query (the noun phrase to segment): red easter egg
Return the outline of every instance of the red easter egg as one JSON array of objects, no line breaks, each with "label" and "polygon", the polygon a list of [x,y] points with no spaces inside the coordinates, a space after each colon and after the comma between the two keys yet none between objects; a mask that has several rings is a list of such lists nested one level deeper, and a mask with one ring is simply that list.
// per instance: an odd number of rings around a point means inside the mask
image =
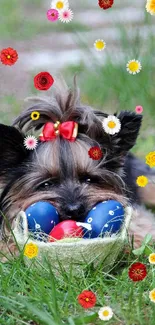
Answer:
[{"label": "red easter egg", "polygon": [[59,240],[64,238],[73,237],[83,237],[83,232],[81,227],[79,226],[77,226],[76,221],[70,220],[65,220],[56,225],[52,230],[49,235],[50,236],[54,238],[50,238],[49,241],[52,242],[56,240],[54,239]]}]

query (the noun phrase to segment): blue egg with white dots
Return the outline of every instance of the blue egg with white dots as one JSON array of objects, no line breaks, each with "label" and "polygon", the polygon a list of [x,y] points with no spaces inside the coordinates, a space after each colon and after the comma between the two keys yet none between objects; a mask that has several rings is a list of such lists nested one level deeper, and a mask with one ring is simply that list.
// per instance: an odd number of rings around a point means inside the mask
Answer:
[{"label": "blue egg with white dots", "polygon": [[111,234],[115,233],[119,231],[123,223],[125,214],[124,209],[121,203],[117,201],[113,200],[107,200],[109,201],[104,201],[100,203],[99,203],[90,210],[87,216],[84,221],[86,225],[87,229],[85,229],[84,238],[94,238],[99,237],[97,236],[104,237],[105,232],[110,232]]},{"label": "blue egg with white dots", "polygon": [[42,232],[48,234],[49,234],[54,227],[54,226],[58,224],[60,220],[59,219],[59,215],[56,209],[51,203],[43,201],[39,201],[35,203],[34,203],[28,207],[25,211],[26,217],[27,215],[28,225],[28,230],[31,232]]}]

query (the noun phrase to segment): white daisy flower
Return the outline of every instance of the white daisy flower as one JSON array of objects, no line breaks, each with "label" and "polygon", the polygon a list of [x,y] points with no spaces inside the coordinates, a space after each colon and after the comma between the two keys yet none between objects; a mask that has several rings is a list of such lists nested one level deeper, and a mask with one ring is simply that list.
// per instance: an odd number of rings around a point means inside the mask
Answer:
[{"label": "white daisy flower", "polygon": [[37,147],[38,143],[38,140],[34,137],[36,136],[32,136],[30,135],[26,137],[25,136],[24,142],[24,146],[27,147],[25,148],[29,150],[33,150]]},{"label": "white daisy flower", "polygon": [[95,41],[94,46],[97,51],[101,51],[105,49],[106,48],[106,44],[103,40],[99,39]]},{"label": "white daisy flower", "polygon": [[113,115],[109,115],[108,117],[103,119],[102,124],[104,131],[109,134],[114,135],[114,134],[119,132],[121,128],[121,124],[119,119],[115,116]]},{"label": "white daisy flower", "polygon": [[63,11],[59,12],[59,20],[64,23],[69,23],[73,18],[73,13],[71,9],[66,9]]},{"label": "white daisy flower", "polygon": [[51,8],[54,9],[58,10],[59,11],[65,10],[69,8],[69,4],[68,0],[52,0],[51,4]]},{"label": "white daisy flower", "polygon": [[113,315],[113,312],[111,308],[107,306],[105,307],[100,308],[99,312],[98,313],[99,317],[101,320],[105,320],[106,321],[111,319]]},{"label": "white daisy flower", "polygon": [[127,71],[131,74],[136,75],[134,74],[139,73],[142,68],[142,67],[141,63],[137,60],[133,59],[135,60],[132,60],[128,61],[127,66],[126,64]]}]

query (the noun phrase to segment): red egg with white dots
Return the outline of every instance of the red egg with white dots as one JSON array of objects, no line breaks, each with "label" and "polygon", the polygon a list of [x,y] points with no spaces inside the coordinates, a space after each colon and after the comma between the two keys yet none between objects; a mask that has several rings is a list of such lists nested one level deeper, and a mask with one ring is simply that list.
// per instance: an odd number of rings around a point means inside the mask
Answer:
[{"label": "red egg with white dots", "polygon": [[82,227],[78,226],[74,220],[65,220],[56,225],[52,230],[49,235],[52,238],[49,238],[49,242],[53,242],[56,240],[60,240],[66,238],[73,238],[77,237],[78,238],[82,238],[83,236],[83,231]]}]

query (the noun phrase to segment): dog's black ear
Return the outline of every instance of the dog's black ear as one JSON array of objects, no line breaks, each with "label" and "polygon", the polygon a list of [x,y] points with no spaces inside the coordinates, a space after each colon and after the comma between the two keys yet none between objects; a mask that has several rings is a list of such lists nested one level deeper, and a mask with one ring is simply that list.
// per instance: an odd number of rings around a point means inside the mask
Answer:
[{"label": "dog's black ear", "polygon": [[116,134],[112,137],[115,151],[118,153],[126,154],[135,144],[138,136],[142,121],[142,115],[139,115],[133,112],[122,111],[118,116],[117,116],[121,123],[121,127],[120,132]]},{"label": "dog's black ear", "polygon": [[[125,159],[126,156],[129,150],[135,145],[137,137],[138,136],[142,120],[142,115],[137,114],[133,112],[123,111],[119,114],[113,114],[119,119],[121,124],[121,128],[119,132],[113,135],[110,135],[104,132],[102,127],[102,135],[100,135],[100,139],[98,141],[103,149],[103,153],[105,149],[106,154],[106,158],[104,162],[104,167],[105,167],[111,170],[117,170],[122,166],[124,165]],[[95,113],[99,118],[101,122],[102,122],[106,115],[101,112],[95,112]]]},{"label": "dog's black ear", "polygon": [[0,124],[0,175],[4,172],[9,168],[10,168],[14,167],[19,164],[26,158],[27,154],[26,150],[24,147],[23,140],[24,142],[24,137],[15,127],[3,125],[4,124]]}]

